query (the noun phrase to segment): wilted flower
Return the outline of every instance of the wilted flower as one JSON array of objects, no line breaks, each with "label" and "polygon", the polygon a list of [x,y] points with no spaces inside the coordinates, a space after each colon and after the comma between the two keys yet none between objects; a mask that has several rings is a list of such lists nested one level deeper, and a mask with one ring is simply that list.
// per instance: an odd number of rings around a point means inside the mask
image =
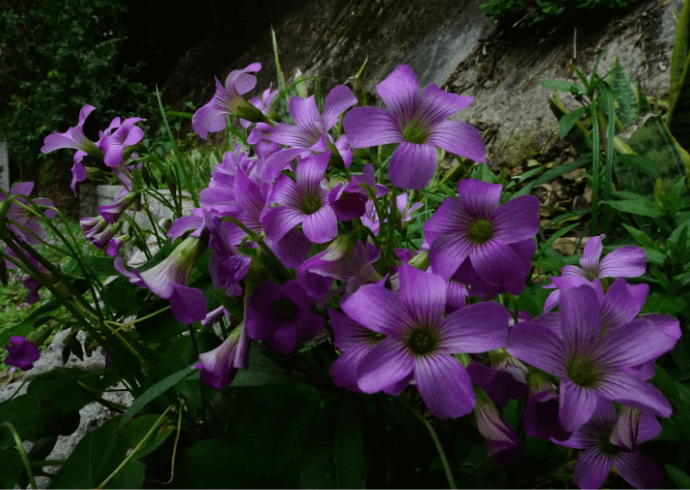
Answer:
[{"label": "wilted flower", "polygon": [[233,380],[239,369],[246,369],[247,365],[247,360],[250,344],[250,340],[244,327],[240,324],[228,337],[222,344],[213,350],[199,355],[200,362],[191,369],[201,369],[200,378],[205,384],[215,389],[223,389]]},{"label": "wilted flower", "polygon": [[514,430],[502,416],[496,408],[491,399],[480,389],[475,389],[476,397],[477,401],[473,410],[476,418],[478,430],[486,439],[489,447],[489,451],[499,464],[506,465],[516,461],[521,455],[523,451],[524,445],[522,441],[517,435]]}]

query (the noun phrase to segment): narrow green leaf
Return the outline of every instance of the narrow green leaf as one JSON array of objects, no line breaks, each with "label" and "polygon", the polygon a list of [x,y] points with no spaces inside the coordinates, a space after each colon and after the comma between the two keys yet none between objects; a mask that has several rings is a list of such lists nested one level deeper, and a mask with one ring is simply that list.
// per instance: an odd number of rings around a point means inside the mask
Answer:
[{"label": "narrow green leaf", "polygon": [[552,246],[552,245],[556,240],[564,235],[579,225],[579,223],[575,223],[557,231],[541,246],[540,250],[543,251]]},{"label": "narrow green leaf", "polygon": [[685,1],[677,24],[670,70],[670,87],[671,97],[673,100],[675,94],[679,92],[683,83],[683,74],[690,50],[690,5]]},{"label": "narrow green leaf", "polygon": [[548,88],[554,89],[560,91],[570,92],[571,88],[575,88],[577,90],[581,93],[585,93],[585,88],[581,86],[572,82],[565,81],[561,80],[550,80],[548,81],[540,81],[538,84]]},{"label": "narrow green leaf", "polygon": [[117,428],[121,429],[126,425],[128,421],[149,403],[183,380],[199,376],[199,371],[191,369],[191,366],[182,369],[158,382],[137,398],[122,417]]},{"label": "narrow green leaf", "polygon": [[651,110],[646,94],[642,91],[641,84],[638,77],[636,89],[637,111],[637,117],[640,117],[652,111]]},{"label": "narrow green leaf", "polygon": [[170,117],[176,117],[188,119],[192,119],[193,118],[193,114],[184,112],[174,111],[166,111],[165,114]]},{"label": "narrow green leaf", "polygon": [[556,178],[569,173],[585,165],[592,159],[592,155],[588,153],[581,156],[575,160],[566,164],[562,164],[549,170],[539,177],[535,182],[535,187],[536,187]]},{"label": "narrow green leaf", "polygon": [[289,104],[289,96],[286,91],[286,85],[284,75],[282,71],[279,59],[279,52],[275,32],[271,25],[271,31],[272,45],[274,53],[274,57],[276,65],[277,76],[280,93],[284,93],[285,97],[286,104]]},{"label": "narrow green leaf", "polygon": [[580,117],[586,114],[588,110],[588,107],[580,107],[563,116],[559,121],[560,127],[559,135],[561,139],[565,138],[571,130]]},{"label": "narrow green leaf", "polygon": [[631,200],[623,200],[621,201],[602,201],[602,204],[606,204],[617,210],[637,215],[646,216],[652,218],[660,218],[664,214],[661,208],[653,202],[644,200],[635,201]]}]

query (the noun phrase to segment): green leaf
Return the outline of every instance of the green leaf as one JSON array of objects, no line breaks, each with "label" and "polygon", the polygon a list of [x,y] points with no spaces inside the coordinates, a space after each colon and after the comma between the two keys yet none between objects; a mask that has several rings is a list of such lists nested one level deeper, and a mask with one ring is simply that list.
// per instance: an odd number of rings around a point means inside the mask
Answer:
[{"label": "green leaf", "polygon": [[11,337],[16,335],[21,336],[26,336],[33,331],[33,326],[36,321],[49,315],[48,314],[59,308],[62,304],[59,299],[52,297],[52,298],[35,310],[21,322],[9,328],[3,328],[0,332],[0,345],[4,345],[9,339]]},{"label": "green leaf", "polygon": [[491,171],[486,163],[481,163],[475,167],[471,174],[471,178],[485,182],[489,183],[493,183],[495,179],[495,175]]},{"label": "green leaf", "polygon": [[571,82],[560,80],[550,80],[548,81],[540,81],[538,84],[543,86],[549,88],[560,91],[570,92],[571,88],[575,88],[580,93],[585,93],[585,88],[577,84]]},{"label": "green leaf", "polygon": [[657,205],[651,201],[645,200],[623,200],[619,201],[602,201],[601,204],[606,204],[620,211],[652,218],[659,218],[664,215],[663,210]]},{"label": "green leaf", "polygon": [[193,118],[193,114],[184,112],[174,111],[166,111],[166,116],[172,117],[176,117],[188,119],[192,119]]},{"label": "green leaf", "polygon": [[[52,484],[52,488],[94,488],[103,482],[122,462],[126,457],[128,449],[132,449],[137,446],[153,426],[160,415],[147,417],[140,422],[135,421],[124,428],[120,427],[121,415],[109,420],[101,427],[89,433],[78,443],[73,452],[56,477]],[[144,474],[146,466],[140,461],[133,459],[118,472],[105,488],[139,488],[143,486]]]},{"label": "green leaf", "polygon": [[24,471],[24,467],[22,461],[19,451],[15,448],[7,448],[7,449],[0,447],[0,488],[9,489],[14,489],[16,485],[18,485]]},{"label": "green leaf", "polygon": [[637,105],[638,109],[637,116],[640,117],[652,111],[651,110],[646,94],[642,91],[641,84],[638,77],[636,88],[636,95]]},{"label": "green leaf", "polygon": [[660,313],[672,315],[674,316],[684,310],[687,305],[687,301],[681,297],[676,296],[672,296],[657,292],[649,296],[641,313]]},{"label": "green leaf", "polygon": [[690,477],[688,474],[672,465],[666,463],[664,466],[669,477],[673,482],[679,489],[686,489],[690,488]]},{"label": "green leaf", "polygon": [[574,223],[555,232],[540,248],[540,253],[551,247],[556,240],[564,235],[579,225],[579,223]]},{"label": "green leaf", "polygon": [[[664,123],[660,116],[651,116],[633,133],[628,140],[622,139],[635,153],[649,157],[657,163],[659,170],[659,175],[665,187],[669,190],[680,179],[685,178],[687,174],[686,168],[687,154],[680,146]],[[634,189],[649,189],[648,195],[652,193],[656,180],[646,175],[633,175],[630,177],[635,179],[632,184]]]},{"label": "green leaf", "polygon": [[657,243],[653,240],[644,232],[626,224],[621,225],[629,232],[642,247],[645,247],[655,249],[658,247]]},{"label": "green leaf", "polygon": [[[634,170],[650,176],[655,179],[661,175],[657,162],[646,156],[642,155],[624,154],[616,153],[615,158],[615,162],[616,172],[620,179],[625,179],[625,173],[628,169],[619,168],[623,165],[630,167]],[[624,188],[632,188],[635,186],[629,185],[624,185]]]},{"label": "green leaf", "polygon": [[561,139],[565,138],[571,130],[575,124],[581,117],[587,113],[589,107],[580,107],[562,116],[559,122],[560,126],[560,130],[559,135]]},{"label": "green leaf", "polygon": [[637,105],[635,97],[635,93],[632,87],[630,78],[628,77],[618,61],[618,57],[615,57],[613,66],[609,78],[609,82],[613,91],[616,95],[616,100],[618,103],[616,113],[622,125],[626,128],[632,124],[636,120],[637,114]]},{"label": "green leaf", "polygon": [[363,428],[360,420],[353,408],[349,403],[343,400],[334,400],[324,407],[315,422],[313,430],[305,439],[300,478],[301,488],[364,488],[366,483],[366,473],[363,452]]},{"label": "green leaf", "polygon": [[182,369],[158,382],[137,398],[122,417],[119,423],[119,428],[122,429],[128,421],[149,403],[157,398],[181,381],[189,378],[199,376],[199,371],[191,369],[192,366]]},{"label": "green leaf", "polygon": [[294,373],[290,373],[270,358],[263,354],[264,350],[263,346],[259,344],[254,344],[251,349],[249,354],[248,365],[250,367],[246,370],[240,370],[231,384],[232,387],[240,387],[270,385],[284,385],[289,382],[300,379],[300,375]]},{"label": "green leaf", "polygon": [[[171,488],[247,488],[252,485],[245,463],[247,458],[246,449],[221,439],[208,439],[197,442],[192,446],[182,450],[179,459],[178,468],[175,472],[175,478]],[[270,459],[266,462],[270,464]],[[266,457],[270,455],[262,455]]]},{"label": "green leaf", "polygon": [[548,182],[553,179],[569,173],[585,165],[592,160],[592,156],[590,152],[581,156],[575,160],[566,164],[559,165],[547,171],[535,181],[535,187],[536,187]]}]

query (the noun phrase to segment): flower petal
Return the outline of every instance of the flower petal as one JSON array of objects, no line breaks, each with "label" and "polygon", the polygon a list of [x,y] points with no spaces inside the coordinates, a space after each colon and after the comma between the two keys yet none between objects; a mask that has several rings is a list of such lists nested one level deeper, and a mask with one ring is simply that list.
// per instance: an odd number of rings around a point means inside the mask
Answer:
[{"label": "flower petal", "polygon": [[671,350],[677,342],[658,329],[654,323],[644,318],[640,318],[629,323],[622,327],[608,331],[596,344],[595,350],[592,354],[593,358],[607,369],[617,369],[635,366],[654,360],[663,354]]},{"label": "flower petal", "polygon": [[[301,126],[296,126],[284,123],[279,123],[273,128],[272,128],[266,138],[268,140],[276,143],[294,148],[308,149],[318,142],[321,136],[320,132],[316,131],[312,133],[308,129]],[[299,98],[294,97],[291,101]]]},{"label": "flower petal", "polygon": [[432,178],[436,170],[437,164],[437,152],[434,146],[430,144],[417,144],[403,141],[394,152],[389,163],[389,174],[392,184],[397,187],[407,189],[422,189],[428,185]]},{"label": "flower petal", "polygon": [[428,255],[429,261],[434,272],[442,276],[446,280],[453,276],[460,266],[470,254],[474,247],[470,241],[464,238],[453,235],[446,235],[444,234],[437,237],[431,244]]},{"label": "flower petal", "polygon": [[398,122],[390,112],[382,108],[366,107],[357,107],[350,110],[343,118],[343,128],[352,148],[364,148],[379,145],[394,143],[403,141],[402,134]]},{"label": "flower petal", "polygon": [[441,345],[446,352],[455,353],[480,353],[506,346],[509,332],[508,311],[499,303],[485,302],[471,305],[455,311],[446,318],[442,326]]},{"label": "flower petal", "polygon": [[494,212],[498,210],[502,187],[500,184],[491,184],[473,179],[464,179],[459,182],[457,187],[458,199],[463,206],[470,217],[475,219],[479,218],[493,221]]},{"label": "flower petal", "polygon": [[207,311],[207,304],[203,293],[201,290],[177,284],[174,283],[172,292],[169,299],[171,310],[176,319],[185,324],[190,324],[204,319]]},{"label": "flower petal", "polygon": [[520,258],[509,245],[496,238],[490,240],[475,247],[469,255],[471,263],[478,275],[485,281],[493,285],[504,285],[512,281],[523,274],[523,264]]},{"label": "flower petal", "polygon": [[333,362],[330,373],[334,383],[339,386],[354,392],[361,392],[357,383],[357,370],[359,365],[362,360],[369,352],[372,348],[371,346],[358,344],[339,355],[337,359]]},{"label": "flower petal", "polygon": [[420,103],[416,116],[424,125],[435,125],[442,122],[449,117],[470,105],[473,102],[474,98],[470,96],[463,96],[456,94],[446,92],[434,84],[429,84],[422,92],[420,96]]},{"label": "flower petal", "polygon": [[434,274],[424,272],[407,264],[402,264],[399,270],[400,288],[402,297],[408,307],[413,318],[422,325],[432,327],[440,327],[445,308],[446,296],[446,284],[442,277]]},{"label": "flower petal", "polygon": [[267,213],[262,220],[266,234],[270,238],[274,240],[278,240],[291,230],[303,222],[305,214],[299,210],[288,206],[277,206]]},{"label": "flower petal", "polygon": [[475,405],[476,400],[469,376],[460,362],[448,354],[437,353],[414,357],[414,375],[417,386],[424,401],[431,413],[438,418],[456,418],[470,413]]},{"label": "flower petal", "polygon": [[596,293],[592,287],[586,286],[573,287],[575,288],[564,289],[560,291],[560,307],[564,344],[569,353],[578,353],[588,351],[601,331],[601,317],[599,303]]},{"label": "flower petal", "polygon": [[413,320],[409,315],[407,307],[397,295],[378,284],[370,284],[360,287],[357,291],[341,302],[341,307],[348,316],[370,330],[387,335],[395,335],[408,326],[413,324]]},{"label": "flower petal", "polygon": [[565,377],[565,351],[563,343],[554,332],[544,326],[530,322],[515,324],[510,330],[507,345],[507,352],[517,358],[540,369],[560,377]]},{"label": "flower petal", "polygon": [[608,288],[601,306],[601,311],[602,321],[607,329],[613,329],[622,327],[635,319],[642,309],[649,291],[648,284],[628,285],[624,279],[618,279]]},{"label": "flower petal", "polygon": [[595,412],[598,404],[599,395],[596,389],[582,387],[575,384],[567,378],[562,378],[560,385],[560,399],[559,418],[563,426],[566,431],[573,431],[579,428],[591,419]]},{"label": "flower petal", "polygon": [[376,91],[388,108],[402,125],[412,119],[419,105],[419,88],[418,81],[412,69],[407,65],[402,64],[397,66],[390,75],[376,86]]},{"label": "flower petal", "polygon": [[631,407],[650,412],[656,415],[668,418],[672,413],[672,408],[670,403],[660,391],[649,383],[630,374],[625,372],[617,371],[619,372],[609,372],[605,374],[597,389],[602,395],[611,400]]},{"label": "flower petal", "polygon": [[334,211],[331,206],[325,206],[315,212],[315,213],[304,216],[302,224],[302,228],[304,233],[311,242],[319,244],[328,242],[338,235],[337,219]]},{"label": "flower petal", "polygon": [[486,162],[485,145],[481,135],[473,126],[467,123],[459,121],[448,120],[435,124],[431,130],[428,138],[427,143],[445,150],[450,153],[478,162]]},{"label": "flower petal", "polygon": [[345,85],[338,85],[331,90],[326,98],[323,108],[323,113],[322,118],[324,129],[327,131],[331,129],[338,121],[340,114],[357,103],[357,98],[349,88]]},{"label": "flower petal", "polygon": [[637,277],[645,274],[647,261],[645,252],[642,248],[635,246],[625,246],[617,249],[605,256],[601,261],[599,265],[599,277],[612,277],[616,278],[625,277]]},{"label": "flower petal", "polygon": [[595,449],[588,449],[581,454],[575,466],[573,476],[574,482],[582,489],[596,489],[600,488],[609,475],[612,461],[611,458],[604,456]]},{"label": "flower petal", "polygon": [[494,236],[509,244],[526,240],[535,235],[539,229],[539,213],[540,203],[539,199],[534,196],[520,196],[510,200],[501,206],[495,211],[493,220],[494,228]]},{"label": "flower petal", "polygon": [[391,338],[387,338],[378,343],[362,360],[357,371],[358,381],[358,387],[365,393],[375,393],[391,386],[408,376],[414,368],[414,362],[412,356],[406,352],[403,342]]},{"label": "flower petal", "polygon": [[642,489],[653,489],[662,487],[664,480],[664,475],[655,463],[648,457],[638,450],[631,452],[620,452],[613,460],[613,465],[623,479],[635,488]]}]

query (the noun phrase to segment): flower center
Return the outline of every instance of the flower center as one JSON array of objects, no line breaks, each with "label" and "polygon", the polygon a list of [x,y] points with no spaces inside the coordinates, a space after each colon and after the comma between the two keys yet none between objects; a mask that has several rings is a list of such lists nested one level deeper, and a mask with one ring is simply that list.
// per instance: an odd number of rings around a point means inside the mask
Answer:
[{"label": "flower center", "polygon": [[415,328],[409,335],[407,339],[407,345],[415,355],[424,355],[434,350],[438,342],[438,338],[435,332],[422,328]]},{"label": "flower center", "polygon": [[402,130],[402,135],[404,140],[411,143],[420,144],[426,143],[429,133],[426,129],[418,124],[418,122],[413,120],[405,126]]},{"label": "flower center", "polygon": [[313,214],[318,211],[322,207],[322,203],[321,196],[317,195],[310,195],[305,198],[302,203],[302,210],[305,214],[309,215]]},{"label": "flower center", "polygon": [[470,225],[467,233],[469,238],[473,243],[477,244],[481,244],[486,242],[493,237],[494,230],[493,223],[488,220],[476,220]]},{"label": "flower center", "polygon": [[606,456],[610,457],[618,455],[622,450],[620,447],[616,446],[610,442],[610,437],[614,428],[610,428],[597,434],[595,438],[595,444],[598,450]]},{"label": "flower center", "polygon": [[566,363],[566,374],[571,381],[577,385],[586,388],[596,387],[601,377],[601,370],[593,363],[587,359],[579,358],[574,358]]},{"label": "flower center", "polygon": [[282,298],[274,303],[274,307],[275,315],[278,319],[285,321],[291,320],[297,312],[297,308],[294,302],[287,298]]}]

